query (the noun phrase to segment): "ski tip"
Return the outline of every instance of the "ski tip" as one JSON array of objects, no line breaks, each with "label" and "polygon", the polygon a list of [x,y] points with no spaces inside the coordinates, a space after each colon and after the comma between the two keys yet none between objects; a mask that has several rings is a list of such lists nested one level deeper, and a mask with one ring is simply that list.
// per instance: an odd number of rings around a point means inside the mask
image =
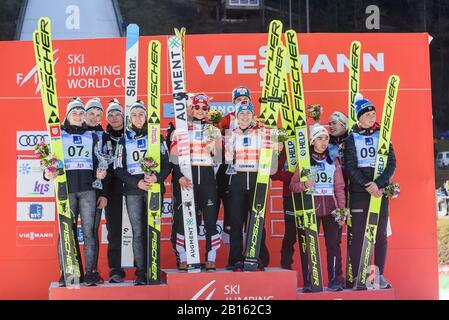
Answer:
[{"label": "ski tip", "polygon": [[390,80],[391,79],[395,78],[396,80],[400,80],[400,76],[398,75],[393,74],[393,75],[390,76]]},{"label": "ski tip", "polygon": [[41,17],[40,17],[38,21],[39,21],[39,23],[42,21],[46,21],[50,22],[50,18],[45,16]]},{"label": "ski tip", "polygon": [[128,24],[127,27],[127,31],[130,30],[135,30],[139,31],[139,26],[137,24],[131,23],[133,24]]},{"label": "ski tip", "polygon": [[183,27],[179,29],[178,28],[174,28],[175,35],[180,38],[184,37],[186,33],[186,29],[187,28]]},{"label": "ski tip", "polygon": [[279,20],[272,20],[269,25],[268,29],[268,33],[274,35],[278,36],[282,35],[283,25],[281,21]]},{"label": "ski tip", "polygon": [[283,24],[280,20],[275,19],[270,22],[270,27],[276,25],[281,26],[282,28]]},{"label": "ski tip", "polygon": [[397,75],[391,75],[388,80],[388,86],[390,86],[396,90],[399,90],[400,81],[400,77]]},{"label": "ski tip", "polygon": [[136,24],[129,24],[126,28],[126,35],[127,37],[131,36],[135,36],[138,37],[139,35],[139,26]]},{"label": "ski tip", "polygon": [[127,26],[126,37],[126,50],[130,49],[132,47],[136,44],[138,43],[139,37],[139,27],[135,24],[131,24]]},{"label": "ski tip", "polygon": [[40,17],[38,21],[38,31],[43,30],[50,30],[51,22],[49,17]]}]

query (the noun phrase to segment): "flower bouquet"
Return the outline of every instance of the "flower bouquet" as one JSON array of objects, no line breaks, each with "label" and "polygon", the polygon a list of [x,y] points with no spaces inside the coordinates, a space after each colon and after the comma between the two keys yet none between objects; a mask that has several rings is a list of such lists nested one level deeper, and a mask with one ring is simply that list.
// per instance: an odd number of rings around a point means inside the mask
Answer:
[{"label": "flower bouquet", "polygon": [[151,157],[145,157],[145,158],[141,160],[141,168],[145,173],[149,173],[149,174],[153,173],[158,166],[159,165],[157,161],[156,161]]},{"label": "flower bouquet", "polygon": [[338,208],[334,210],[331,213],[335,220],[338,224],[340,228],[342,227],[346,220],[349,213],[349,209],[345,208]]},{"label": "flower bouquet", "polygon": [[384,195],[392,199],[393,199],[397,198],[400,194],[400,187],[398,183],[393,183],[384,188]]},{"label": "flower bouquet", "polygon": [[224,117],[224,115],[222,111],[218,110],[210,110],[208,114],[208,118],[209,122],[215,125],[219,123]]},{"label": "flower bouquet", "polygon": [[323,107],[319,104],[312,104],[307,107],[307,112],[310,118],[311,117],[315,122],[315,123],[319,123],[320,118],[323,111]]},{"label": "flower bouquet", "polygon": [[50,150],[49,146],[44,142],[46,141],[39,141],[35,146],[34,150],[35,154],[38,154],[40,159],[40,165],[42,169],[43,170],[47,169],[49,172],[53,173],[57,172],[57,170],[60,164],[58,159],[54,156],[50,154]]}]

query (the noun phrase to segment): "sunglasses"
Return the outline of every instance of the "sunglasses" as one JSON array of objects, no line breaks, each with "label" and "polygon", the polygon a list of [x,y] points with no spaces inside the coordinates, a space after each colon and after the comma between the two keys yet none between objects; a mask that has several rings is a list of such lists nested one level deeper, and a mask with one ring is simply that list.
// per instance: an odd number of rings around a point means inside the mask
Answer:
[{"label": "sunglasses", "polygon": [[192,105],[192,107],[193,109],[198,111],[198,110],[202,109],[203,111],[207,111],[209,110],[209,106],[205,105],[201,106],[197,105]]}]

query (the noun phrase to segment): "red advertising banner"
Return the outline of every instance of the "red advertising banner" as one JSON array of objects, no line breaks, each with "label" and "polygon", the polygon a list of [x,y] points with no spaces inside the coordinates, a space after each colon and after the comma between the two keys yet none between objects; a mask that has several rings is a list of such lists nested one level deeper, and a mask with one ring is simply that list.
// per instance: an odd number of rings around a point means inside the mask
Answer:
[{"label": "red advertising banner", "polygon": [[[428,34],[300,34],[299,38],[306,104],[319,103],[324,106],[323,123],[336,110],[347,113],[348,60],[350,43],[355,39],[362,43],[361,93],[375,104],[379,117],[382,110],[387,80],[391,74],[398,74],[401,79],[392,137],[397,159],[397,171],[394,178],[401,186],[401,196],[390,203],[392,234],[389,238],[387,263],[385,274],[395,288],[396,297],[400,299],[438,299],[438,279],[435,196],[433,171],[432,118]],[[40,175],[33,156],[32,146],[46,134],[33,50],[31,41],[17,42],[0,42],[2,78],[0,88],[0,107],[3,121],[2,125],[0,166],[2,181],[0,188],[2,219],[0,226],[0,273],[9,275],[0,284],[0,299],[48,299],[48,285],[59,278],[56,243],[57,230],[53,206],[49,206],[54,190]],[[250,88],[254,102],[260,97],[266,50],[266,34],[225,34],[221,35],[187,35],[186,59],[187,89],[191,92],[204,92],[214,98],[212,105],[225,111],[231,110],[231,90],[241,84]],[[126,83],[125,75],[125,38],[54,41],[58,97],[62,115],[69,97],[79,96],[85,101],[94,96],[100,97],[104,106],[113,96],[123,103]],[[267,243],[271,254],[270,267],[279,266],[283,229],[282,192],[280,183],[272,182],[268,198],[267,221]],[[162,226],[162,268],[175,268],[175,259],[169,240],[171,225],[171,200],[168,192],[164,200]],[[163,57],[168,57],[166,36],[140,38],[138,77],[138,98],[146,100],[146,59],[148,42],[153,39],[161,40]],[[173,116],[168,59],[161,59],[162,126],[167,127]],[[101,227],[100,269],[103,278],[108,276],[105,228]],[[217,266],[222,269],[227,263],[227,249],[224,244],[219,251]],[[320,237],[323,270],[326,270],[324,238]],[[300,279],[299,256],[296,249],[294,266]],[[345,257],[345,235],[342,240],[343,257]]]},{"label": "red advertising banner", "polygon": [[167,281],[169,288],[169,298],[172,300],[295,300],[297,295],[296,284],[296,276],[295,272],[287,270],[274,270],[266,269],[265,273],[259,272],[253,272],[235,273],[231,271],[223,271],[218,275],[214,273],[191,273],[167,272]]}]

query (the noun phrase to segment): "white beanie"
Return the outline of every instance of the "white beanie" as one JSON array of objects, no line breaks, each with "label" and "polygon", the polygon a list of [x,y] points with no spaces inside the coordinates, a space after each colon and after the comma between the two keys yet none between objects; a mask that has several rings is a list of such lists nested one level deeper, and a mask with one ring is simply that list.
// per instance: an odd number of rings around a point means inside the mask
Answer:
[{"label": "white beanie", "polygon": [[67,106],[66,113],[66,117],[67,119],[69,115],[73,110],[78,109],[85,111],[85,108],[83,103],[79,97],[75,97],[71,99],[70,100]]},{"label": "white beanie", "polygon": [[335,120],[339,122],[345,129],[349,129],[347,128],[348,124],[348,119],[346,115],[341,112],[337,111],[336,111],[332,113],[329,119],[329,121]]},{"label": "white beanie", "polygon": [[317,125],[312,125],[310,128],[310,134],[309,138],[310,146],[314,141],[314,140],[320,136],[321,135],[326,135],[329,139],[329,134],[326,128],[323,126],[319,124],[315,124]]},{"label": "white beanie", "polygon": [[107,114],[114,112],[119,112],[123,114],[123,109],[120,103],[117,99],[114,98],[110,100],[107,110]]},{"label": "white beanie", "polygon": [[95,109],[93,108],[103,111],[103,107],[100,101],[100,98],[96,97],[93,97],[87,102],[85,106],[86,112],[90,110],[91,109]]},{"label": "white beanie", "polygon": [[145,106],[143,101],[141,100],[137,100],[137,101],[133,103],[130,107],[129,111],[129,115],[131,115],[132,112],[137,109],[142,109],[145,113],[146,117],[147,115],[147,111],[146,106]]}]

